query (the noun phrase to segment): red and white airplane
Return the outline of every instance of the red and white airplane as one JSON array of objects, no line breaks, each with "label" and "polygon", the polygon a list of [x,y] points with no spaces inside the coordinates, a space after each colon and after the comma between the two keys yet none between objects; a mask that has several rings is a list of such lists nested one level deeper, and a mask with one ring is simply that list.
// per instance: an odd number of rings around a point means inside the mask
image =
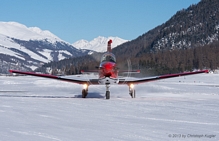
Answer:
[{"label": "red and white airplane", "polygon": [[[88,86],[93,85],[105,85],[106,87],[106,99],[110,99],[110,93],[109,89],[110,85],[118,84],[120,85],[124,84],[129,86],[129,93],[132,98],[135,98],[135,92],[134,85],[136,84],[148,82],[158,80],[176,77],[181,76],[197,74],[204,73],[208,73],[208,70],[204,70],[192,72],[189,72],[181,73],[164,75],[146,78],[131,80],[127,80],[123,78],[119,78],[118,75],[119,71],[116,65],[116,59],[115,55],[111,52],[111,46],[112,40],[108,40],[107,52],[103,54],[100,63],[99,67],[97,71],[99,73],[99,77],[98,79],[80,80],[68,78],[64,78],[64,77],[46,74],[40,74],[32,72],[25,72],[14,70],[8,70],[12,73],[16,73],[20,74],[29,75],[40,77],[49,78],[59,80],[81,84],[83,85],[82,94],[82,98],[86,98],[86,97],[88,93]],[[138,72],[140,71],[135,71]]]}]

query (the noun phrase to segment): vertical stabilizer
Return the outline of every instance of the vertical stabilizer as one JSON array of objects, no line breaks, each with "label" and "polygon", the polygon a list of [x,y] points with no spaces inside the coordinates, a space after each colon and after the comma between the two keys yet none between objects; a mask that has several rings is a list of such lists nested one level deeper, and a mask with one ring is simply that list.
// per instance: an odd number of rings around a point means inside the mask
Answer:
[{"label": "vertical stabilizer", "polygon": [[107,52],[111,52],[112,51],[111,46],[112,40],[111,39],[108,41]]}]

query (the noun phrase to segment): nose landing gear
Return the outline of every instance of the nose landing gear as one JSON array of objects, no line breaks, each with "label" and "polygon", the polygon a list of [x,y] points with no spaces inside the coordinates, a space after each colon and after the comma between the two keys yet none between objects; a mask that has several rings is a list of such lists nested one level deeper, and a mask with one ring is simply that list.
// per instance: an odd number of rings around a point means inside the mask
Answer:
[{"label": "nose landing gear", "polygon": [[110,94],[109,87],[110,87],[107,83],[106,86],[106,99],[110,99]]},{"label": "nose landing gear", "polygon": [[110,99],[110,91],[106,91],[106,99]]}]

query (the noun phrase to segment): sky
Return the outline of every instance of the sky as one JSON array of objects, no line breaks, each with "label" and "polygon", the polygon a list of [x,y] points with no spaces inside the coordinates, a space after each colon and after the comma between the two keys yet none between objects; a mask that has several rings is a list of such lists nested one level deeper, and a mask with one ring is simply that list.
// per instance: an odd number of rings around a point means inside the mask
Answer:
[{"label": "sky", "polygon": [[25,25],[28,27],[38,27],[43,30],[48,30],[63,40],[72,43],[82,39],[90,41],[99,36],[110,37],[108,36],[119,37],[128,40],[132,40],[161,24],[164,23],[174,15],[179,10],[188,8],[191,4],[197,4],[201,0],[27,0],[1,0],[0,5],[0,21],[5,22],[14,21]]}]

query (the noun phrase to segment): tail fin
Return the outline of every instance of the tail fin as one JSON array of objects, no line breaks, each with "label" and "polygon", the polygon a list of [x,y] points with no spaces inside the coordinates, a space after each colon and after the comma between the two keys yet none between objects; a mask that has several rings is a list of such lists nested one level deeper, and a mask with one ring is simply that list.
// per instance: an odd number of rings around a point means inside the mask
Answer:
[{"label": "tail fin", "polygon": [[111,46],[112,40],[111,39],[108,41],[107,52],[111,52],[112,51]]}]

